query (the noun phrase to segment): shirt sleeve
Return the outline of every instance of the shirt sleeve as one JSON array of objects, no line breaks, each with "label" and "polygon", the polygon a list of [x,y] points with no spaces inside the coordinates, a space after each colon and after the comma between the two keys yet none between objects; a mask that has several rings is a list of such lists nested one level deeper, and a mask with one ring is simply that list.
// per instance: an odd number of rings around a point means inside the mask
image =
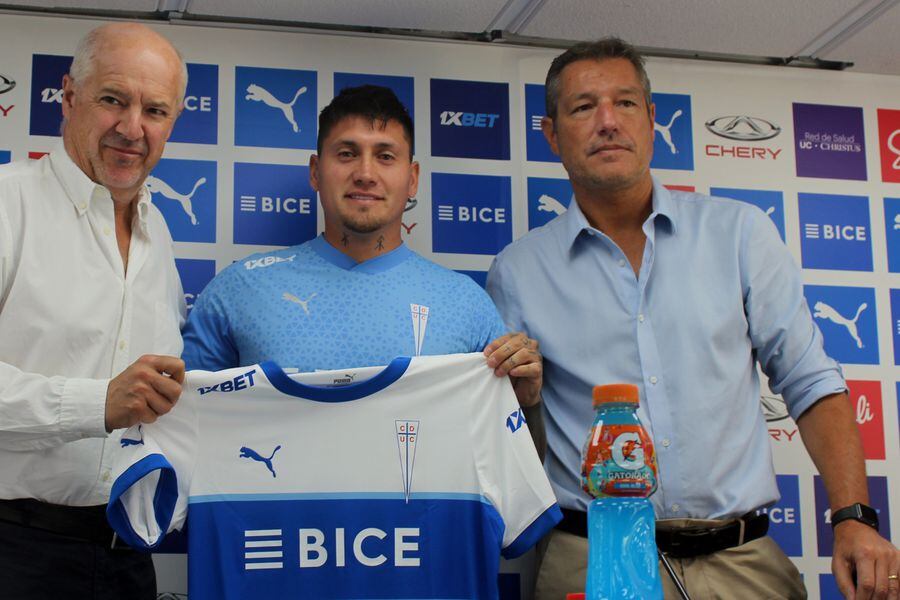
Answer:
[{"label": "shirt sleeve", "polygon": [[472,422],[476,430],[472,436],[476,446],[477,467],[483,493],[497,512],[503,523],[502,555],[506,558],[515,558],[528,550],[562,519],[562,515],[533,443],[522,409],[518,405],[512,387],[507,378],[494,378],[489,370],[485,370],[483,392],[473,395],[479,398],[474,411],[482,413],[473,415]]},{"label": "shirt sleeve", "polygon": [[[196,459],[198,428],[197,409],[193,397],[184,394],[173,409],[154,423],[136,425],[125,432],[113,458],[114,466],[114,480],[107,509],[107,519],[120,538],[134,548],[152,549],[158,547],[168,533],[182,529],[186,521],[189,495]],[[192,376],[188,374],[185,384],[187,387]]]},{"label": "shirt sleeve", "polygon": [[769,378],[769,385],[773,392],[782,394],[794,420],[821,398],[847,389],[839,364],[825,353],[822,334],[813,321],[804,294],[800,271],[771,221],[759,210],[751,209],[744,223],[741,244],[741,267],[744,302],[752,345],[762,369]]},{"label": "shirt sleeve", "polygon": [[221,278],[230,276],[230,272],[226,269],[212,280],[196,300],[182,332],[184,347],[182,357],[188,370],[200,369],[211,371],[217,371],[239,366],[239,353],[232,337],[227,310],[227,299],[223,298],[221,290]]},{"label": "shirt sleeve", "polygon": [[502,253],[495,257],[487,276],[486,290],[493,301],[501,317],[510,331],[521,331],[525,330],[517,300],[517,293],[512,289],[513,283],[512,279],[507,271],[504,255]]}]

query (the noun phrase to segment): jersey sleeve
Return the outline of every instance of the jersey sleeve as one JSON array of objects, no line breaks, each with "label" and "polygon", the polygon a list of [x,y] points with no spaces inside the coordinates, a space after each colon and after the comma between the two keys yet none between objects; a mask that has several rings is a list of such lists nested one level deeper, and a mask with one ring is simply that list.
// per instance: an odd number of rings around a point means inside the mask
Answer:
[{"label": "jersey sleeve", "polygon": [[197,299],[189,315],[182,333],[184,344],[182,357],[188,370],[198,369],[216,371],[239,366],[239,354],[231,332],[227,309],[229,303],[225,291],[228,287],[222,283],[234,274],[230,269],[226,269],[211,281]]},{"label": "jersey sleeve", "polygon": [[519,406],[508,378],[498,378],[485,368],[483,393],[476,395],[474,411],[472,422],[474,430],[472,437],[476,444],[476,461],[483,493],[499,514],[504,526],[501,554],[506,558],[515,558],[528,550],[562,519],[562,515],[532,440],[523,411]]},{"label": "jersey sleeve", "polygon": [[[140,424],[132,427],[124,433],[114,459],[114,481],[107,510],[107,519],[120,538],[134,548],[152,549],[158,547],[167,533],[183,528],[187,516],[188,500],[195,462],[198,431],[197,407],[191,396],[184,394],[171,411],[152,424]],[[186,379],[184,389],[190,389]]]}]

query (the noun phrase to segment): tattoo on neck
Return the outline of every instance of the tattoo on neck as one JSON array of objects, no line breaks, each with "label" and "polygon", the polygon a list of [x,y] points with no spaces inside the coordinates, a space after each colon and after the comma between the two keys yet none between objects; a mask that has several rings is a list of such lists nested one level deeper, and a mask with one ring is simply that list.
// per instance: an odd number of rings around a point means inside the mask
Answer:
[{"label": "tattoo on neck", "polygon": [[384,240],[384,236],[383,235],[378,237],[377,243],[376,250],[384,250],[384,243],[383,245]]},{"label": "tattoo on neck", "polygon": [[345,232],[342,237],[341,242],[344,247],[347,247],[349,244],[349,240],[348,236]]}]

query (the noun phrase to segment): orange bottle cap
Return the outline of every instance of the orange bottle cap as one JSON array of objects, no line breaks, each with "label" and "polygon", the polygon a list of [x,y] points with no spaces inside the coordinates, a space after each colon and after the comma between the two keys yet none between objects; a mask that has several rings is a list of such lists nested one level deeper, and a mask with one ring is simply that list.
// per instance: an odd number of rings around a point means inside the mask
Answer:
[{"label": "orange bottle cap", "polygon": [[637,386],[633,384],[619,384],[598,385],[593,388],[593,407],[603,403],[616,402],[625,402],[639,404],[639,390]]}]

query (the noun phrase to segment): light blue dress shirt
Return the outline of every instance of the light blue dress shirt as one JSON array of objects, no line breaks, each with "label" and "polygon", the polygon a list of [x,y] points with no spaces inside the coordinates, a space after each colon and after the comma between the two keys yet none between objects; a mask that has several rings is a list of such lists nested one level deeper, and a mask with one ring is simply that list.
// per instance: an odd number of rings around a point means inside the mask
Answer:
[{"label": "light blue dress shirt", "polygon": [[486,285],[508,326],[538,340],[544,357],[544,401],[549,449],[545,465],[561,506],[585,511],[589,496],[580,489],[580,453],[593,417],[591,386],[627,381],[639,385],[641,404],[638,415],[654,439],[660,469],[659,488],[652,498],[658,518],[727,518],[773,503],[779,499],[766,423],[760,408],[757,360],[770,379],[771,390],[782,394],[794,420],[821,397],[847,389],[838,364],[824,353],[822,335],[813,322],[803,295],[800,272],[769,218],[756,207],[742,202],[668,190],[653,180],[652,213],[642,226],[647,240],[637,277],[622,250],[607,236],[590,226],[576,202],[571,202],[568,212],[507,247],[494,261]]}]

